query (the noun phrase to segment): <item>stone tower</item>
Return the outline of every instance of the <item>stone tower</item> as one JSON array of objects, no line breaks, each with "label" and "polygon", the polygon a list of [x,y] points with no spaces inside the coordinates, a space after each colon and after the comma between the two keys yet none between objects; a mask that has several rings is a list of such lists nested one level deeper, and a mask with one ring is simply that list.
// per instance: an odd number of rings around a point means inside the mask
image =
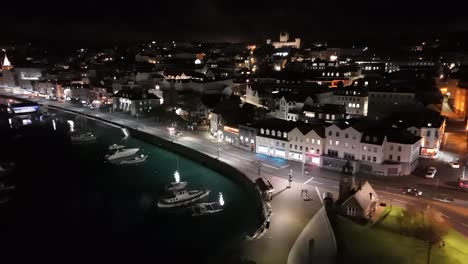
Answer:
[{"label": "stone tower", "polygon": [[349,175],[342,175],[339,185],[339,195],[338,200],[342,202],[349,198],[354,193],[355,183],[354,177]]},{"label": "stone tower", "polygon": [[282,42],[288,42],[289,40],[289,33],[287,32],[281,32],[280,34],[279,41]]}]

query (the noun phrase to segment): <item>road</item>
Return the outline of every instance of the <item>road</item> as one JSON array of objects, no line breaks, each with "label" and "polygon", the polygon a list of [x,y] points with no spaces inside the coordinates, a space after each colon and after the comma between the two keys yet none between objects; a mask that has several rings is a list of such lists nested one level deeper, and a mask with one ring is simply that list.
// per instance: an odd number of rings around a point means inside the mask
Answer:
[{"label": "road", "polygon": [[[302,163],[271,157],[244,150],[224,142],[217,142],[208,132],[190,131],[184,131],[181,137],[170,137],[168,128],[159,126],[150,119],[136,119],[124,113],[105,113],[94,110],[69,105],[73,110],[103,118],[151,133],[190,147],[213,157],[217,157],[221,160],[245,172],[250,178],[255,179],[258,175],[260,161],[260,176],[265,177],[277,177],[284,180],[283,185],[287,184],[288,174],[292,169],[293,181],[298,184],[312,188],[317,187],[321,192],[328,191],[337,193],[341,174],[337,172],[324,169],[311,165],[304,166],[309,174],[302,174]],[[379,177],[362,174],[356,174],[357,182],[368,180],[377,191],[389,193],[393,195],[401,194],[401,189],[410,186],[423,190],[424,197],[415,202],[411,197],[400,196],[395,203],[406,204],[423,204],[434,203],[434,198],[447,197],[455,200],[449,203],[463,208],[461,210],[468,210],[468,197],[468,193],[460,191],[456,185],[456,178],[461,175],[461,169],[453,169],[444,161],[440,159],[426,159],[420,158],[420,165],[413,175],[392,177]],[[437,207],[444,211],[455,229],[468,236],[468,227],[465,223],[464,215],[445,209],[442,203],[437,203]],[[438,167],[437,178],[427,179],[423,177],[425,165]],[[457,131],[456,126],[460,126],[459,122],[448,125],[449,135],[446,142],[459,138],[454,136]],[[455,156],[461,154],[449,152]],[[58,105],[63,107],[63,103]]]},{"label": "road", "polygon": [[[172,137],[167,128],[159,125],[149,119],[136,119],[128,115],[120,113],[108,113],[59,102],[42,102],[47,104],[54,105],[102,118],[144,131],[192,148],[227,163],[240,170],[253,180],[260,175],[269,179],[275,187],[276,193],[271,203],[273,208],[272,225],[266,234],[259,239],[247,242],[242,254],[244,258],[261,263],[277,262],[282,263],[286,262],[289,251],[302,230],[320,207],[321,193],[329,191],[337,196],[339,181],[341,176],[338,172],[322,169],[316,166],[306,166],[307,174],[302,174],[302,163],[274,158],[243,150],[229,144],[218,142],[206,132],[192,131],[182,131],[183,135],[179,137]],[[413,175],[400,177],[375,177],[357,174],[357,180],[368,180],[383,199],[393,204],[402,206],[411,205],[424,206],[428,204],[440,210],[456,230],[468,237],[468,226],[466,222],[468,218],[468,193],[461,192],[453,185],[453,181],[460,173],[460,169],[452,169],[441,159],[428,160],[420,159],[422,165]],[[401,189],[408,186],[414,186],[423,190],[425,197],[419,198],[401,195]],[[438,171],[436,179],[426,179],[421,176],[422,166],[436,164]],[[448,129],[449,133],[445,141],[447,155],[463,155],[448,148],[459,133],[454,127],[453,131]],[[433,199],[440,196],[447,196],[455,199],[450,202],[438,202]],[[300,197],[302,189],[307,189],[311,199],[306,201]],[[293,184],[291,189],[286,188],[289,171],[292,171]],[[456,151],[465,151],[461,149]]]}]

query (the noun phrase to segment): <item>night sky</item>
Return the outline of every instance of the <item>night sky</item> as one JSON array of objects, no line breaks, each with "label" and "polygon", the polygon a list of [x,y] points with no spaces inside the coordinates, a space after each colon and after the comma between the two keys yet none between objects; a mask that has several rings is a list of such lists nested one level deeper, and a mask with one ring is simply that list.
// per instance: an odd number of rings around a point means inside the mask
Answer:
[{"label": "night sky", "polygon": [[289,31],[292,36],[299,35],[304,39],[313,40],[326,39],[363,41],[380,39],[405,38],[433,32],[442,32],[468,30],[468,20],[461,7],[450,0],[441,1],[436,5],[427,1],[306,1],[239,1],[203,0],[181,1],[136,1],[105,1],[36,1],[32,4],[21,1],[10,1],[2,4],[2,21],[9,21],[2,28],[1,40],[26,40],[30,39],[56,41],[61,40],[72,41],[122,41],[146,39],[168,40],[176,39],[220,41],[243,41],[262,40],[268,37],[276,36],[279,31]]}]

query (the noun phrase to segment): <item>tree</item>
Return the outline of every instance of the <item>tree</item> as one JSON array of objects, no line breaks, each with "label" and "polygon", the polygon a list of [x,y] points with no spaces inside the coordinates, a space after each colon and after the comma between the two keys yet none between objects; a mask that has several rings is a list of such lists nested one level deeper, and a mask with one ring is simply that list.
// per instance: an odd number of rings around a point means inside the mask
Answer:
[{"label": "tree", "polygon": [[399,220],[400,226],[400,230],[406,234],[415,237],[424,241],[427,243],[427,263],[430,264],[431,251],[433,246],[443,245],[443,239],[448,231],[449,227],[446,221],[442,218],[441,214],[432,209],[428,205],[423,208],[408,205],[406,209],[400,217]]}]

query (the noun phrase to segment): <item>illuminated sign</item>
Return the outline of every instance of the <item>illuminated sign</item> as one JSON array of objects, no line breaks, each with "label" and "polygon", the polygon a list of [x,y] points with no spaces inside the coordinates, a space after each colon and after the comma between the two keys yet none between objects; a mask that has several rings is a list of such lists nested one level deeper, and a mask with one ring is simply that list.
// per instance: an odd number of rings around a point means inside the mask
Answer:
[{"label": "illuminated sign", "polygon": [[36,112],[38,110],[39,106],[23,106],[19,107],[12,107],[12,109],[15,114],[26,113]]}]

